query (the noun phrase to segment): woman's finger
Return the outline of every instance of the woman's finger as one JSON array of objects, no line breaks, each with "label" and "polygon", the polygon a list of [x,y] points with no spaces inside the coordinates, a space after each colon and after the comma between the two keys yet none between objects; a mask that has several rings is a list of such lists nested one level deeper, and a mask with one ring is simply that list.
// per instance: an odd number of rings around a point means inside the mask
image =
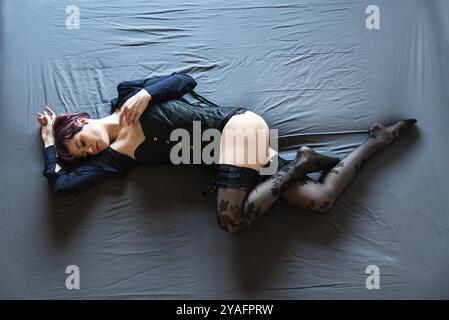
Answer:
[{"label": "woman's finger", "polygon": [[136,113],[133,124],[136,124],[138,122],[141,115],[141,113],[140,112],[136,112]]},{"label": "woman's finger", "polygon": [[48,115],[44,113],[45,114],[41,116],[41,118],[43,121],[47,121],[46,120],[48,116]]},{"label": "woman's finger", "polygon": [[45,105],[46,110],[51,114],[49,115],[56,116],[55,112],[47,105]]},{"label": "woman's finger", "polygon": [[41,119],[37,114],[36,118],[40,126],[44,125],[43,124]]},{"label": "woman's finger", "polygon": [[44,118],[45,120],[45,124],[47,125],[52,123],[52,119],[51,118],[47,113]]},{"label": "woman's finger", "polygon": [[133,112],[131,116],[130,118],[129,116],[129,123],[130,125],[134,124],[134,120],[136,117],[136,112]]},{"label": "woman's finger", "polygon": [[132,122],[133,112],[131,111],[129,112],[128,112],[126,120],[127,124],[128,125],[132,124],[131,120]]},{"label": "woman's finger", "polygon": [[119,122],[120,126],[123,126],[124,124],[124,122],[126,114],[126,109],[124,109],[121,114],[120,117]]},{"label": "woman's finger", "polygon": [[137,110],[135,110],[133,116],[132,121],[133,126],[137,121],[139,114]]},{"label": "woman's finger", "polygon": [[126,116],[126,121],[127,125],[130,125],[131,124],[131,120],[133,115],[133,111],[130,107],[132,106],[129,106],[128,109]]}]

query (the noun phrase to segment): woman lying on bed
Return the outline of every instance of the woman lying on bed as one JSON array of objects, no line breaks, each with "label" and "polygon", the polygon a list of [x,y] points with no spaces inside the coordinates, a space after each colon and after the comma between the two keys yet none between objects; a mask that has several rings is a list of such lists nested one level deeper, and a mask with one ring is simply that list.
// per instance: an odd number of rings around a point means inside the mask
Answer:
[{"label": "woman lying on bed", "polygon": [[[91,119],[87,113],[66,113],[58,116],[46,105],[43,114],[37,112],[37,120],[41,127],[41,134],[45,148],[45,167],[43,174],[47,177],[54,195],[62,196],[83,190],[116,175],[124,176],[129,168],[140,165],[170,163],[170,151],[177,143],[170,140],[170,133],[177,128],[191,129],[194,120],[201,120],[201,130],[216,129],[221,133],[218,162],[212,164],[217,170],[214,186],[217,193],[217,221],[220,227],[233,235],[247,228],[280,198],[294,206],[318,212],[327,212],[339,196],[371,156],[397,139],[403,131],[416,123],[415,119],[402,120],[387,127],[377,123],[370,126],[368,139],[342,160],[321,155],[307,147],[300,147],[294,160],[288,161],[282,158],[270,147],[268,125],[261,116],[242,107],[221,107],[196,94],[193,90],[197,84],[193,78],[183,74],[175,73],[166,76],[123,82],[118,85],[118,98],[111,101],[111,115],[98,119]],[[256,143],[245,143],[240,139],[226,139],[228,132],[238,132],[238,130],[248,130],[254,133]],[[190,92],[206,105],[193,105],[181,97]],[[273,175],[260,175],[261,169],[275,163],[277,170]],[[305,175],[315,171],[326,171],[318,183]],[[259,155],[261,150],[265,157],[249,156],[255,153]],[[244,157],[233,157],[240,153]]]}]

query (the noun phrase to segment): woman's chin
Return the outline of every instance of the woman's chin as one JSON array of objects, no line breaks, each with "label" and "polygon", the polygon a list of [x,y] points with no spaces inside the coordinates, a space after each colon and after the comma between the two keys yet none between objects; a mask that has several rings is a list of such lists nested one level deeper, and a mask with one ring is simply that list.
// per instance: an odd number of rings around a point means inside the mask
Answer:
[{"label": "woman's chin", "polygon": [[105,150],[106,150],[109,145],[109,144],[103,141],[98,141],[98,146],[99,150],[98,148],[99,151],[97,152],[101,152]]}]

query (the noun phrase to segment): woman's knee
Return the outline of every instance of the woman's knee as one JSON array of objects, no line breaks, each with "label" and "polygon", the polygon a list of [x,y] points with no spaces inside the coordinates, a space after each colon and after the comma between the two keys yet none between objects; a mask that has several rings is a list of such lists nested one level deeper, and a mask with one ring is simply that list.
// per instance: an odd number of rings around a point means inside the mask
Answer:
[{"label": "woman's knee", "polygon": [[240,212],[232,212],[232,216],[228,214],[230,214],[230,212],[223,212],[223,211],[219,209],[217,213],[217,223],[220,228],[230,234],[234,234],[238,233],[240,221]]},{"label": "woman's knee", "polygon": [[336,200],[335,196],[332,191],[325,188],[322,188],[315,196],[310,198],[306,209],[314,212],[321,213],[325,213],[329,211],[333,206]]},{"label": "woman's knee", "polygon": [[225,214],[218,212],[217,215],[217,223],[220,228],[230,234],[235,234],[234,222],[233,219]]},{"label": "woman's knee", "polygon": [[[240,222],[242,214],[244,200],[248,191],[243,189],[235,188],[237,186],[232,184],[233,181],[226,181],[226,184],[232,185],[234,188],[217,188],[217,222],[220,228],[225,231],[231,234],[237,233],[238,225]],[[242,181],[234,181],[234,183],[238,183],[242,183]],[[222,180],[217,182],[223,182]]]}]

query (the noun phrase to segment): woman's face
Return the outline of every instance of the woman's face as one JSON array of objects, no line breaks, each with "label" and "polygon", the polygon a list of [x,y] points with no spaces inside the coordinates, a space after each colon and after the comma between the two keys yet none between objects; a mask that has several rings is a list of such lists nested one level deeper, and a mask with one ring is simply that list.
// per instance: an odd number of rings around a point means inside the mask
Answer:
[{"label": "woman's face", "polygon": [[67,145],[68,150],[74,157],[78,158],[85,157],[97,154],[101,152],[107,148],[110,144],[110,140],[108,135],[104,127],[100,125],[97,121],[91,119],[83,118],[79,118],[77,121],[84,126],[78,133],[76,133]]}]

